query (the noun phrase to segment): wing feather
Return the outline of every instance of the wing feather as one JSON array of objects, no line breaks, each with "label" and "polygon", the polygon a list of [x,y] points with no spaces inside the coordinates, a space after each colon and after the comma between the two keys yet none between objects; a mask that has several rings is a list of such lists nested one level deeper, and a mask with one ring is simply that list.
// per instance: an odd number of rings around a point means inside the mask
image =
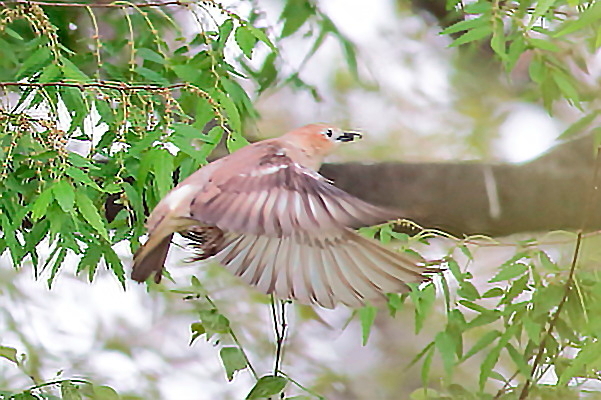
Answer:
[{"label": "wing feather", "polygon": [[[307,232],[339,231],[347,227],[357,227],[377,224],[398,217],[396,211],[369,204],[337,188],[315,171],[295,163],[287,153],[288,149],[272,144],[261,146],[253,146],[252,151],[239,151],[227,157],[196,196],[195,200],[190,203],[190,216],[202,223],[216,226],[225,231],[233,231],[238,233],[275,236],[280,237],[293,235],[300,230]],[[194,184],[194,174],[184,182]]]}]

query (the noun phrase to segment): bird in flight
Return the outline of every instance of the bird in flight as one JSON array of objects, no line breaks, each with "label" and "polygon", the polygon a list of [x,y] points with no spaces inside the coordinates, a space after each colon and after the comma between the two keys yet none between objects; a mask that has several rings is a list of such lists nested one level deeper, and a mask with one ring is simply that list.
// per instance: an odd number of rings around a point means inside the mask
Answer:
[{"label": "bird in flight", "polygon": [[285,299],[293,299],[305,304],[316,304],[331,309],[339,302],[354,308],[385,298],[385,293],[408,292],[407,283],[420,283],[430,279],[426,274],[436,270],[420,266],[414,258],[389,249],[355,232],[356,228],[379,224],[399,217],[395,211],[367,203],[339,189],[317,172],[325,157],[341,143],[350,142],[361,137],[360,133],[345,131],[327,124],[312,124],[291,131],[280,137],[254,143],[204,166],[181,182],[159,202],[147,220],[148,241],[135,253],[132,280],[143,282],[154,274],[154,282],[160,282],[165,261],[173,235],[176,231],[191,240],[196,251],[195,260],[211,258],[260,291]]}]

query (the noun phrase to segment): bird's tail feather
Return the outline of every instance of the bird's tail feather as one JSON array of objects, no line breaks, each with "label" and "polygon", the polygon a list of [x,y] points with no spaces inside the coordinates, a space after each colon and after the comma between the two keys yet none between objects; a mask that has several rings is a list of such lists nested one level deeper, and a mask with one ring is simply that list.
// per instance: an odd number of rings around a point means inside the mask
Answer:
[{"label": "bird's tail feather", "polygon": [[170,235],[157,240],[153,240],[152,235],[149,239],[134,255],[134,263],[131,275],[132,279],[138,282],[145,282],[154,272],[154,282],[159,283],[162,277],[162,270],[166,259],[173,234],[168,234]]}]

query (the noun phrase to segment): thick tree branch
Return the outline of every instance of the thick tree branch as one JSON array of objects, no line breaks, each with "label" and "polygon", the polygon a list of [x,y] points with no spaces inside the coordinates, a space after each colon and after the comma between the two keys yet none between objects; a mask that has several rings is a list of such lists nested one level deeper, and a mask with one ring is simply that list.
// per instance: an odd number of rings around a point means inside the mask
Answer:
[{"label": "thick tree branch", "polygon": [[[593,168],[593,138],[585,137],[558,146],[536,160],[523,164],[440,163],[424,164],[380,163],[367,165],[359,163],[331,164],[323,166],[321,173],[342,189],[372,203],[396,207],[408,218],[425,227],[438,228],[456,235],[484,234],[492,236],[500,236],[515,233],[579,228],[584,208],[584,198]],[[587,226],[591,228],[601,227],[601,214],[592,209]]]}]

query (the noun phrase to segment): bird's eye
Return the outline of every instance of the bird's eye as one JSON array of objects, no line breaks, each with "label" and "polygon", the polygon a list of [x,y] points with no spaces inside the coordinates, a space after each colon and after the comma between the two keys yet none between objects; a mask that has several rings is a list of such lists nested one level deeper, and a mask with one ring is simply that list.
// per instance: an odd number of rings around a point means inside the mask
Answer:
[{"label": "bird's eye", "polygon": [[325,132],[325,133],[328,137],[332,137],[333,133],[332,129],[327,129]]}]

